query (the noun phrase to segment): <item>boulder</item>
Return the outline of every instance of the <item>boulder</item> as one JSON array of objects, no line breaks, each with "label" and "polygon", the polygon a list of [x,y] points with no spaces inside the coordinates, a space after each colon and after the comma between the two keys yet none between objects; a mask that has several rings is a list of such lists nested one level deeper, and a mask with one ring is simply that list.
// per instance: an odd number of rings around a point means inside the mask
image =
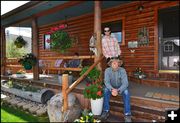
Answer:
[{"label": "boulder", "polygon": [[59,93],[57,94],[51,98],[48,102],[47,110],[50,122],[72,122],[76,119],[80,117],[81,113],[81,111],[82,111],[79,103],[75,96],[71,93],[68,95],[68,109],[67,111],[63,113],[62,110],[63,103],[62,102],[62,93]]}]

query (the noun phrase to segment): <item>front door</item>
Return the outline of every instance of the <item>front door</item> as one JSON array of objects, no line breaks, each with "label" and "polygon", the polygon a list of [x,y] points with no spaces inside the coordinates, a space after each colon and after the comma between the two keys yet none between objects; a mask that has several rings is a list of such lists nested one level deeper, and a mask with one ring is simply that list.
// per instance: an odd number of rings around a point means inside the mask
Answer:
[{"label": "front door", "polygon": [[159,43],[159,70],[179,70],[179,6],[175,6],[177,7],[173,7],[164,9],[160,9],[158,12],[158,23]]}]

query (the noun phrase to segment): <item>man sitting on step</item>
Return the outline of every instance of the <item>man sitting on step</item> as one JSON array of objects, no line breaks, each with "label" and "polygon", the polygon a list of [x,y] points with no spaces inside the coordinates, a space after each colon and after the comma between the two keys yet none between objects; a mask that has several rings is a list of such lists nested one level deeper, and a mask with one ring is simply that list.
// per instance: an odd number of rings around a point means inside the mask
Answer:
[{"label": "man sitting on step", "polygon": [[105,70],[104,81],[105,85],[104,92],[104,100],[103,111],[101,115],[101,119],[104,120],[108,119],[110,106],[109,104],[111,95],[116,96],[119,94],[121,94],[123,98],[124,106],[125,123],[126,122],[131,122],[131,117],[130,100],[130,95],[128,89],[128,81],[126,72],[124,68],[118,66],[122,66],[119,64],[121,64],[120,59],[116,58],[111,58],[111,59],[108,63],[110,67],[109,67]]}]

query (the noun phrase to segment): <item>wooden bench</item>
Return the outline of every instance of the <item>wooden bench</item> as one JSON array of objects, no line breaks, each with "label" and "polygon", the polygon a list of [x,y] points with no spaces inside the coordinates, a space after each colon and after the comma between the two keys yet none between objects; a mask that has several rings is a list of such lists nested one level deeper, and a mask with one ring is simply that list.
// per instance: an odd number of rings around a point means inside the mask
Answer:
[{"label": "wooden bench", "polygon": [[[71,68],[73,67],[64,67],[64,63],[66,63],[68,59],[69,60],[76,59],[80,59],[80,64],[82,64],[83,60],[86,59],[92,59],[95,57],[93,56],[78,56],[80,57],[74,56],[61,56],[59,57],[40,57],[39,59],[43,61],[43,63],[44,61],[46,65],[41,69],[44,69],[48,71],[48,75],[49,73],[49,71],[58,71],[58,73],[66,71],[73,71],[80,72],[82,70],[82,65],[80,65],[81,67]],[[57,60],[60,60],[61,59],[63,60],[59,67],[56,67],[55,65]]]}]

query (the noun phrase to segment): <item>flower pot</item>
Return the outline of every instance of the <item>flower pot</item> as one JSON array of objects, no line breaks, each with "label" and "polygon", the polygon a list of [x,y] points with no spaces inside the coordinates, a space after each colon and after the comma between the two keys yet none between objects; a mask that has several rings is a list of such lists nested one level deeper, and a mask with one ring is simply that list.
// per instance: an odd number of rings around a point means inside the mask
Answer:
[{"label": "flower pot", "polygon": [[32,69],[32,65],[28,64],[24,64],[24,68],[27,70],[31,70]]},{"label": "flower pot", "polygon": [[103,106],[103,96],[102,98],[94,100],[92,99],[90,100],[91,104],[91,110],[94,115],[101,115]]}]

